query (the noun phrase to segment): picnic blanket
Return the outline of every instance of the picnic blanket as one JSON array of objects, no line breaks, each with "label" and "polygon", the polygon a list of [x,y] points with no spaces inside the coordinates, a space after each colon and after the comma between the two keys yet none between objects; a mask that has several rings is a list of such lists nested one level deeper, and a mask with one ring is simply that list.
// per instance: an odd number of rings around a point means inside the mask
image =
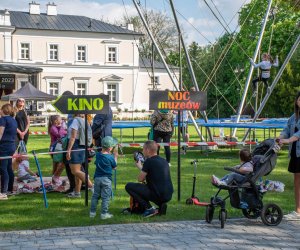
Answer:
[{"label": "picnic blanket", "polygon": [[[14,184],[14,188],[13,190],[17,193],[41,193],[42,191],[42,187],[41,182],[39,177],[38,176],[36,181],[27,183],[23,182],[18,182],[16,178],[15,179]],[[69,189],[69,185],[68,178],[66,177],[61,177],[62,183],[62,185],[54,185],[52,182],[52,177],[43,177],[43,181],[45,188],[47,192],[64,192]]]}]

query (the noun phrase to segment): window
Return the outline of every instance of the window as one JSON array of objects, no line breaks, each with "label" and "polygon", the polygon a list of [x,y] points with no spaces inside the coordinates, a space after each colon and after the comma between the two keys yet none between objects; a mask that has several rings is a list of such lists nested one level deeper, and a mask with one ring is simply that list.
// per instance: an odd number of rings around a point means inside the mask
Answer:
[{"label": "window", "polygon": [[48,59],[51,60],[58,61],[58,44],[49,44],[49,52]]},{"label": "window", "polygon": [[117,85],[115,84],[107,84],[107,93],[109,96],[109,102],[117,102]]},{"label": "window", "polygon": [[107,59],[108,57],[108,62],[113,63],[117,63],[117,47],[108,47],[108,55]]},{"label": "window", "polygon": [[77,46],[77,61],[80,61],[85,62],[86,60],[86,46]]},{"label": "window", "polygon": [[86,95],[86,83],[81,82],[77,82],[76,89],[76,94],[79,95]]},{"label": "window", "polygon": [[30,58],[30,44],[28,43],[21,43],[20,46],[20,59],[27,60],[31,59]]},{"label": "window", "polygon": [[57,82],[49,82],[49,94],[57,96],[59,93],[59,83]]}]

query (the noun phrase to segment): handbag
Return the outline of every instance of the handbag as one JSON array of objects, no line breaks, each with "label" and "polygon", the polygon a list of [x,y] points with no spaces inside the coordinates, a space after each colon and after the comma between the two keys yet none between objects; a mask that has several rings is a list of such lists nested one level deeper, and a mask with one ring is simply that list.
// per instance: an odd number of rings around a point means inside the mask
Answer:
[{"label": "handbag", "polygon": [[20,140],[18,145],[16,151],[18,154],[27,154],[27,150],[26,145],[24,141],[25,140]]}]

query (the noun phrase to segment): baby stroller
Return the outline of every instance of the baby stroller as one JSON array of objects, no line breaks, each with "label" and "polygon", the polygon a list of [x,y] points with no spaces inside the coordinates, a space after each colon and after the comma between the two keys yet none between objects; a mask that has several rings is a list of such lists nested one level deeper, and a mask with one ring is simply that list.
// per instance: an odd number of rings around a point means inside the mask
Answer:
[{"label": "baby stroller", "polygon": [[[274,139],[267,139],[259,144],[252,152],[252,159],[254,166],[254,171],[246,175],[244,181],[238,184],[233,181],[227,185],[213,185],[219,188],[218,192],[211,198],[210,203],[206,208],[206,222],[211,223],[214,213],[215,208],[220,207],[219,215],[219,219],[221,223],[221,228],[223,228],[227,217],[227,211],[225,207],[226,203],[226,199],[230,198],[230,202],[231,206],[238,209],[242,209],[242,212],[245,217],[251,219],[255,219],[260,216],[264,224],[270,226],[276,226],[281,222],[283,215],[281,208],[277,204],[272,203],[264,205],[262,200],[265,193],[260,192],[256,182],[260,177],[268,175],[275,167],[277,159],[277,154],[279,147]],[[221,190],[227,190],[229,194],[224,199],[218,196]],[[236,172],[236,169],[224,167],[224,169],[229,171]]]}]

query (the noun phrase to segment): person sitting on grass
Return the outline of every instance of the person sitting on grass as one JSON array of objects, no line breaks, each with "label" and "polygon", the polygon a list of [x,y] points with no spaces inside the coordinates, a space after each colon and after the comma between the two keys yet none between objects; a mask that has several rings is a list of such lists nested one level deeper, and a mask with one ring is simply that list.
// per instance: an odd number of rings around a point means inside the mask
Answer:
[{"label": "person sitting on grass", "polygon": [[[143,149],[143,153],[146,159],[143,166],[141,160],[135,163],[136,167],[140,170],[140,174],[138,176],[138,182],[146,182],[146,184],[138,183],[127,183],[125,187],[128,194],[142,206],[146,210],[143,214],[144,217],[149,217],[158,214],[166,214],[167,204],[172,198],[173,190],[173,186],[170,174],[170,168],[168,162],[164,159],[157,155],[158,144],[154,141],[148,141],[144,143]],[[151,206],[150,201],[154,203],[160,207],[158,211],[153,207]]]},{"label": "person sitting on grass", "polygon": [[240,150],[239,155],[241,164],[233,167],[233,168],[239,172],[240,173],[233,172],[229,174],[226,175],[220,179],[214,175],[212,177],[212,183],[219,186],[222,185],[226,185],[230,184],[234,181],[237,185],[238,184],[245,180],[245,174],[247,174],[253,172],[253,167],[254,169],[253,163],[251,160],[251,154],[249,150],[250,149],[244,148]]},{"label": "person sitting on grass", "polygon": [[22,155],[21,156],[17,158],[18,168],[18,174],[17,181],[22,182],[23,182],[27,183],[36,181],[38,180],[34,177],[37,177],[35,173],[32,171],[31,170],[29,166],[28,156]]},{"label": "person sitting on grass", "polygon": [[[91,201],[90,217],[93,218],[96,216],[96,212],[98,201],[101,197],[102,201],[101,206],[101,219],[108,219],[114,216],[108,212],[109,204],[109,200],[111,196],[112,192],[112,169],[116,169],[117,165],[118,149],[116,140],[110,136],[105,136],[101,141],[101,145],[102,147],[101,152],[96,152],[96,158],[95,165],[96,163],[96,168],[94,176],[94,192],[92,196]],[[110,153],[113,149],[113,155]]]}]

